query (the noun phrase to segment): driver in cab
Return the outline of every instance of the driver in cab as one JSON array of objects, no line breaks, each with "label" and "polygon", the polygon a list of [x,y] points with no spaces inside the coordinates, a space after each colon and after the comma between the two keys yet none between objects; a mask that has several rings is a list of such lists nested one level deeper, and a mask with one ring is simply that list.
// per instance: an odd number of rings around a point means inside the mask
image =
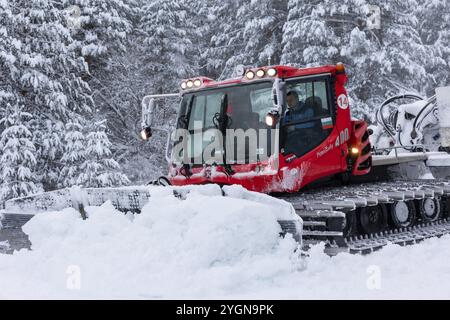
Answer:
[{"label": "driver in cab", "polygon": [[[285,114],[284,120],[284,124],[296,123],[301,121],[310,119],[314,117],[314,112],[312,108],[306,106],[304,102],[300,101],[297,91],[292,90],[287,93],[287,102],[288,108]],[[309,128],[315,127],[313,122],[307,122],[299,124],[291,126],[296,129]]]}]

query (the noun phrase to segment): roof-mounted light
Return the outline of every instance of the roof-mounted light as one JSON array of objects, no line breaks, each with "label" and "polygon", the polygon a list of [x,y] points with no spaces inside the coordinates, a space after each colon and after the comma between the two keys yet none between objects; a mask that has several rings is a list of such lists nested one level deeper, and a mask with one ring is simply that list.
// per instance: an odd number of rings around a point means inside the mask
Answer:
[{"label": "roof-mounted light", "polygon": [[255,75],[256,74],[252,71],[250,70],[246,72],[246,78],[250,80],[254,79]]},{"label": "roof-mounted light", "polygon": [[200,87],[202,85],[202,81],[199,79],[195,79],[193,83],[195,87]]},{"label": "roof-mounted light", "polygon": [[260,69],[256,71],[256,75],[259,79],[260,78],[264,77],[265,73],[266,72],[262,69]]},{"label": "roof-mounted light", "polygon": [[343,63],[342,62],[338,62],[336,65],[336,72],[339,73],[345,73],[345,68]]},{"label": "roof-mounted light", "polygon": [[267,71],[267,75],[271,77],[273,77],[277,75],[277,70],[274,68],[269,68]]},{"label": "roof-mounted light", "polygon": [[187,88],[187,85],[185,81],[184,80],[181,84],[181,87],[183,90]]},{"label": "roof-mounted light", "polygon": [[187,86],[187,88],[192,88],[194,86],[194,82],[192,80],[188,80],[186,84]]}]

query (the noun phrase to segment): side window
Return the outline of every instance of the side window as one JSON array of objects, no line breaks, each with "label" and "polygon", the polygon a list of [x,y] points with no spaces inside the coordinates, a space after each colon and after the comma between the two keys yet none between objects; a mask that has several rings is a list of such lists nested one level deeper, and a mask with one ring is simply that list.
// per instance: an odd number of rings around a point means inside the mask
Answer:
[{"label": "side window", "polygon": [[214,117],[220,110],[221,100],[224,93],[215,93],[213,94],[195,96],[194,99],[188,126],[189,130],[194,130],[194,122],[201,122],[202,126],[201,126],[204,130],[215,127],[213,121]]},{"label": "side window", "polygon": [[313,87],[313,95],[315,100],[317,100],[317,112],[319,116],[326,116],[330,115],[327,90],[325,81],[317,81],[312,83]]},{"label": "side window", "polygon": [[178,114],[177,123],[177,128],[186,128],[187,124],[188,126],[187,119],[187,112],[188,106],[190,103],[192,97],[186,96],[188,97],[183,98],[183,99],[180,105],[180,109]]},{"label": "side window", "polygon": [[217,113],[220,113],[220,110],[223,93],[213,93],[215,94],[210,94],[206,96],[206,108],[205,113],[204,128],[206,129],[210,128],[214,128],[214,118]]},{"label": "side window", "polygon": [[253,112],[258,114],[259,122],[265,123],[265,117],[268,111],[273,106],[272,97],[272,88],[263,88],[261,89],[254,90],[250,92],[251,108]]},{"label": "side window", "polygon": [[326,117],[330,115],[327,90],[327,84],[325,80],[317,80],[319,81],[304,82],[300,82],[288,84],[286,102],[287,100],[287,110],[285,122],[290,123],[309,120],[313,118],[322,117]]},{"label": "side window", "polygon": [[[194,96],[189,121],[188,129],[192,135],[187,136],[188,153],[188,157],[202,159],[204,149],[211,143],[211,137],[203,134],[207,129],[214,128],[214,118],[217,113],[220,112],[221,100],[223,95],[222,91],[217,93],[205,94]],[[201,134],[203,135],[196,137],[202,142],[201,144],[196,141],[194,135],[197,134]]]}]

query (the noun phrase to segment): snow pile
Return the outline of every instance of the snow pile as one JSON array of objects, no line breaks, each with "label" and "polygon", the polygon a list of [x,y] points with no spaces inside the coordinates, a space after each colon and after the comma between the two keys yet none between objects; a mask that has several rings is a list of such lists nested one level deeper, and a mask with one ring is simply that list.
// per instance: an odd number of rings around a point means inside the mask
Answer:
[{"label": "snow pile", "polygon": [[368,256],[341,254],[335,257],[326,256],[321,245],[313,247],[308,258],[301,258],[295,253],[296,243],[289,237],[282,239],[277,236],[280,228],[276,221],[277,214],[269,203],[258,203],[249,199],[256,195],[246,194],[247,199],[242,199],[242,189],[228,186],[225,191],[231,197],[223,197],[216,186],[197,187],[182,196],[185,200],[174,198],[170,188],[151,188],[151,200],[140,215],[126,216],[116,212],[110,203],[97,207],[88,207],[89,219],[83,221],[73,209],[36,215],[24,228],[33,243],[33,251],[23,250],[12,255],[0,255],[0,298],[238,298],[289,299],[338,298],[346,299],[385,298],[450,298],[450,249],[450,236],[434,239],[409,247],[390,246]]},{"label": "snow pile", "polygon": [[[152,188],[150,201],[143,209],[140,215],[124,215],[117,212],[109,201],[100,207],[87,207],[89,218],[83,221],[75,209],[66,209],[59,212],[50,212],[37,215],[23,227],[32,242],[32,251],[22,250],[11,256],[0,254],[0,298],[24,297],[35,298],[61,297],[66,298],[93,297],[145,298],[221,296],[248,290],[266,282],[268,286],[276,278],[290,273],[295,268],[298,254],[294,252],[298,244],[289,236],[283,239],[279,237],[281,229],[277,221],[280,207],[237,198],[223,197],[217,185],[193,188],[180,199],[174,197],[171,188]],[[70,290],[71,284],[78,273],[80,274],[80,290]],[[236,196],[243,191],[241,187],[227,187],[228,191]]]}]

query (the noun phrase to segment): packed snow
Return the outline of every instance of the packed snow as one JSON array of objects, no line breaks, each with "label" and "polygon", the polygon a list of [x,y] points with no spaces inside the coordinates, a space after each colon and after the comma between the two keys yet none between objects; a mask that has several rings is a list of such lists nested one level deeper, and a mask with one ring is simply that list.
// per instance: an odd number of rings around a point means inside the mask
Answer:
[{"label": "packed snow", "polygon": [[[11,255],[0,254],[0,298],[88,298],[150,299],[169,298],[260,298],[264,299],[361,298],[450,298],[450,266],[445,262],[450,260],[449,236],[428,240],[415,246],[403,247],[392,245],[368,256],[352,255],[344,253],[331,258],[323,253],[323,246],[319,245],[312,248],[307,257],[301,255],[292,237],[279,238],[280,227],[277,222],[279,204],[241,197],[243,191],[238,187],[228,187],[229,197],[221,196],[219,187],[210,186],[191,190],[184,201],[174,197],[168,188],[154,188],[149,202],[139,215],[124,215],[116,211],[109,201],[100,207],[87,207],[89,219],[83,221],[74,209],[38,214],[23,227],[32,242],[32,251],[23,249]],[[290,209],[286,204],[281,211]]]}]

